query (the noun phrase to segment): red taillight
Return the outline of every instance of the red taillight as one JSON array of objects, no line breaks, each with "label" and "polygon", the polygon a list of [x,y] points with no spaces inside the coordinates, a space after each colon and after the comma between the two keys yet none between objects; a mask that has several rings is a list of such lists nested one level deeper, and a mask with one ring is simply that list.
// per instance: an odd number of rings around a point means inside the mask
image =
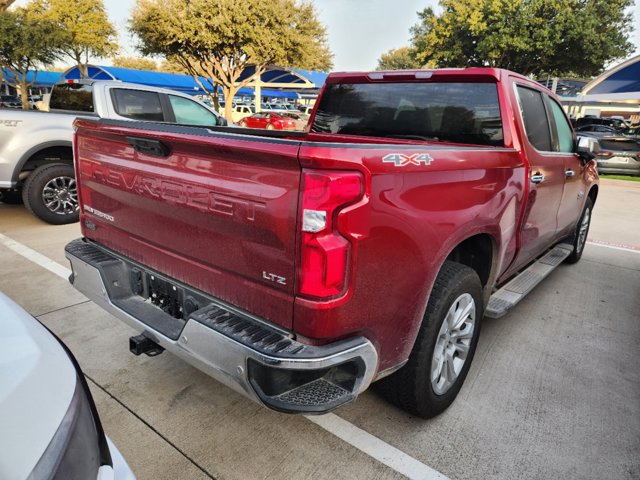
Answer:
[{"label": "red taillight", "polygon": [[299,294],[317,297],[329,297],[337,295],[344,291],[348,269],[347,265],[351,247],[349,240],[338,230],[337,215],[341,208],[359,199],[362,194],[362,175],[356,172],[324,171],[304,170],[302,179],[301,222],[301,260],[299,270]]},{"label": "red taillight", "polygon": [[609,151],[601,151],[597,152],[597,155],[603,157],[608,157],[613,156],[613,152]]}]

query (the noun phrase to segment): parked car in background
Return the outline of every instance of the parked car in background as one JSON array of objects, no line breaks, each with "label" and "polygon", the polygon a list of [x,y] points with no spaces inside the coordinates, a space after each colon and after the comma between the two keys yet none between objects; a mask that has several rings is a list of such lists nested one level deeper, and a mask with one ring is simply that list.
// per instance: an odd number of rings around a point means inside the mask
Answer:
[{"label": "parked car in background", "polygon": [[[235,124],[239,122],[244,118],[250,116],[255,113],[255,107],[245,104],[238,104],[234,105],[232,115],[232,120]],[[224,109],[223,112],[224,114]]]},{"label": "parked car in background", "polygon": [[261,128],[271,130],[295,130],[298,124],[296,120],[290,117],[286,117],[284,113],[270,111],[266,112],[256,113],[239,121],[238,125],[241,127],[256,128]]},{"label": "parked car in background", "polygon": [[84,376],[77,362],[67,347],[39,322],[6,296],[0,292],[0,318],[2,322],[2,334],[0,344],[0,479],[92,479],[135,480],[134,475],[116,447],[105,435],[95,405]]},{"label": "parked car in background", "polygon": [[613,127],[603,125],[594,124],[590,125],[586,125],[576,128],[576,132],[579,134],[586,134],[597,137],[613,136],[621,134],[619,130]]},{"label": "parked car in background", "polygon": [[640,127],[635,126],[637,127],[632,127],[626,128],[621,130],[621,133],[626,137],[631,138],[637,141],[638,142],[640,142]]},{"label": "parked car in background", "polygon": [[304,114],[309,115],[310,115],[314,107],[312,106],[306,106],[300,105],[299,107],[298,105],[298,110]]},{"label": "parked car in background", "polygon": [[273,111],[280,112],[297,112],[299,111],[297,107],[294,106],[296,105],[284,103],[272,103],[268,105],[271,107],[269,108]]},{"label": "parked car in background", "polygon": [[20,97],[11,95],[0,95],[0,107],[15,108],[21,108],[21,105],[22,106]]},{"label": "parked car in background", "polygon": [[40,95],[29,95],[28,98],[29,109],[36,109],[37,107],[37,103],[43,100],[43,97]]},{"label": "parked car in background", "polygon": [[[76,80],[55,85],[49,101],[49,112],[0,109],[0,200],[5,203],[18,203],[22,200],[29,211],[46,222],[56,224],[72,223],[78,220],[78,206],[73,164],[72,140],[74,120],[80,116],[117,119],[123,121],[137,120],[205,127],[226,126],[228,121],[189,95],[171,90],[137,84],[112,81]],[[143,152],[153,151],[153,141],[147,142],[132,138],[131,142],[137,142],[136,150]]]},{"label": "parked car in background", "polygon": [[[260,106],[261,111],[267,111],[271,110],[271,104],[265,103],[261,103]],[[254,113],[255,113],[255,103],[251,103],[250,106]]]},{"label": "parked car in background", "polygon": [[594,139],[597,143],[595,149],[598,173],[609,174],[616,174],[640,176],[640,144],[633,139],[622,136],[612,137]]},{"label": "parked car in background", "polygon": [[297,110],[293,111],[280,113],[280,115],[284,117],[293,119],[296,123],[295,130],[304,130],[307,124],[310,115],[303,114]]},{"label": "parked car in background", "polygon": [[628,128],[630,125],[623,119],[619,118],[605,117],[585,116],[577,119],[576,123],[577,127],[588,125],[603,125],[612,127],[617,129],[624,128]]}]

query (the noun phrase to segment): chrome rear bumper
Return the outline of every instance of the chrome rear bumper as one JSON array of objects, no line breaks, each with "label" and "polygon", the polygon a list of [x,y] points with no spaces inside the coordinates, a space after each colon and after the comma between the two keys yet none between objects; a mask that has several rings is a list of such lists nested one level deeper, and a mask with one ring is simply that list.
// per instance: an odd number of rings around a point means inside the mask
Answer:
[{"label": "chrome rear bumper", "polygon": [[[65,250],[73,271],[70,280],[74,287],[100,306],[161,346],[229,387],[270,408],[287,413],[325,413],[354,399],[369,386],[377,369],[378,355],[372,343],[364,337],[355,337],[328,345],[314,346],[300,343],[288,333],[176,281],[85,240],[77,239],[68,244]],[[144,274],[159,278],[183,292],[183,298],[196,299],[197,308],[184,319],[175,319],[144,298]]]}]

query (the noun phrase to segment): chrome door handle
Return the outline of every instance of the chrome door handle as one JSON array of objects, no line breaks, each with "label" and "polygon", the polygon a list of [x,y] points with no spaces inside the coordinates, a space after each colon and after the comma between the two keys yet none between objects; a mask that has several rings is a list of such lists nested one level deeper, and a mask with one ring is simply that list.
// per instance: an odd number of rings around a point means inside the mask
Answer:
[{"label": "chrome door handle", "polygon": [[535,174],[530,177],[531,182],[537,184],[538,184],[544,181],[544,175],[540,174]]},{"label": "chrome door handle", "polygon": [[576,174],[575,173],[573,170],[569,169],[570,170],[565,171],[565,176],[568,177],[572,177]]}]

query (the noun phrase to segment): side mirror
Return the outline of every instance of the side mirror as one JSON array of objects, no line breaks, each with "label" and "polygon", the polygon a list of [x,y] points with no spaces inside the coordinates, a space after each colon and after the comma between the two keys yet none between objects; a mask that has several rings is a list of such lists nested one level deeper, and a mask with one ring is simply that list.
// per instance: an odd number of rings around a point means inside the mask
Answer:
[{"label": "side mirror", "polygon": [[222,116],[218,116],[217,119],[217,125],[220,126],[228,126],[228,121]]},{"label": "side mirror", "polygon": [[585,163],[587,163],[596,157],[596,152],[598,148],[597,140],[591,137],[583,136],[578,136],[577,140],[577,145],[576,152],[581,158]]}]

